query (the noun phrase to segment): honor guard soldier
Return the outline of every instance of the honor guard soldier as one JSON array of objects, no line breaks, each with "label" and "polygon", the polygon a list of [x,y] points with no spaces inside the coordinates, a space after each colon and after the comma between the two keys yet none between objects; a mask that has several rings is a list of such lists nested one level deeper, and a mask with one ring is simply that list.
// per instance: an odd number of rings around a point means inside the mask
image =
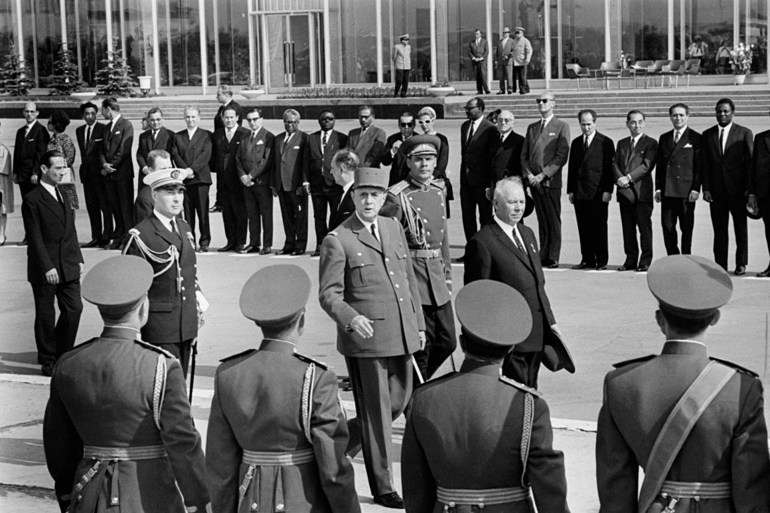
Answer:
[{"label": "honor guard soldier", "polygon": [[[598,489],[602,512],[714,512],[770,512],[770,463],[768,457],[768,436],[764,417],[762,384],[757,375],[732,363],[709,357],[705,343],[707,329],[719,320],[721,307],[728,303],[733,289],[729,275],[716,263],[698,256],[676,255],[659,259],[648,269],[648,287],[660,305],[654,316],[666,339],[662,353],[620,363],[605,378],[603,404],[598,418],[596,452]],[[645,471],[641,492],[638,485],[639,466]]]},{"label": "honor guard soldier", "polygon": [[528,336],[532,326],[530,309],[522,295],[510,286],[493,280],[479,280],[467,285],[458,293],[456,301],[457,315],[462,327],[460,342],[466,356],[459,371],[436,379],[418,388],[415,392],[408,410],[402,450],[402,480],[407,513],[466,513],[482,511],[486,513],[531,513],[535,511],[532,496],[538,512],[567,513],[565,472],[562,452],[552,449],[553,436],[548,405],[537,391],[501,375],[501,362],[513,345]]},{"label": "honor guard soldier", "polygon": [[264,336],[259,350],[251,349],[223,360],[216,373],[207,438],[207,470],[214,512],[324,512],[353,513],[360,512],[352,465],[344,453],[348,438],[345,416],[339,403],[336,374],[323,364],[295,351],[305,325],[305,306],[310,293],[311,283],[307,274],[296,265],[272,265],[258,271],[245,283],[240,296],[240,308],[244,316],[259,326]]},{"label": "honor guard soldier", "polygon": [[182,181],[187,177],[186,170],[171,168],[152,172],[144,177],[145,183],[151,187],[154,206],[153,213],[129,231],[129,239],[123,252],[142,257],[152,265],[154,272],[154,280],[149,292],[150,309],[148,322],[142,329],[142,340],[166,349],[181,361],[183,373],[186,379],[191,350],[196,340],[202,313],[207,309],[208,304],[201,292],[197,280],[197,267],[193,232],[181,216],[185,187]]},{"label": "honor guard soldier", "polygon": [[43,435],[47,466],[53,479],[61,511],[90,513],[111,511],[157,513],[207,511],[208,498],[201,438],[194,426],[180,364],[171,354],[140,339],[140,329],[147,320],[149,311],[148,292],[153,280],[152,266],[135,256],[119,255],[100,262],[84,277],[81,296],[99,309],[104,325],[101,335],[77,346],[59,359],[52,379],[50,397],[45,413]]},{"label": "honor guard soldier", "polygon": [[445,213],[446,191],[444,180],[433,177],[441,141],[436,135],[417,135],[407,138],[401,149],[405,155],[409,171],[407,178],[390,187],[388,199],[380,214],[387,217],[393,217],[400,221],[404,229],[410,251],[415,276],[417,280],[426,326],[426,348],[415,354],[422,377],[427,380],[456,349],[456,339],[454,317],[451,301],[452,275],[448,231]]}]

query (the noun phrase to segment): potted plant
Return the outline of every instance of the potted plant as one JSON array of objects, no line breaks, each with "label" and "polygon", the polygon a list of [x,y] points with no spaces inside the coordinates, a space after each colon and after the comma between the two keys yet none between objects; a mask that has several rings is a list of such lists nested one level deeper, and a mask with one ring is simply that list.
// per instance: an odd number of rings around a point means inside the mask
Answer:
[{"label": "potted plant", "polygon": [[260,96],[265,94],[266,92],[260,84],[254,83],[250,83],[249,85],[243,88],[240,92],[241,95],[250,100],[255,99]]},{"label": "potted plant", "polygon": [[442,97],[450,95],[454,93],[455,89],[449,81],[448,77],[445,77],[442,81],[433,83],[426,90],[428,94],[434,97]]},{"label": "potted plant", "polygon": [[736,48],[730,51],[730,56],[729,61],[733,71],[736,85],[740,85],[744,84],[746,76],[750,73],[753,49],[750,45],[745,45],[741,42]]}]

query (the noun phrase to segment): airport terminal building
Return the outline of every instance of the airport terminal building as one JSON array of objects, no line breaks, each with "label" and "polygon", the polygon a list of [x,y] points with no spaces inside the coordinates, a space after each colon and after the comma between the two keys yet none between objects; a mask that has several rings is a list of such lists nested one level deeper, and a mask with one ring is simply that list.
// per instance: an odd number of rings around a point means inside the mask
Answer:
[{"label": "airport terminal building", "polygon": [[[95,74],[113,44],[121,46],[135,75],[153,76],[153,88],[190,86],[204,91],[223,83],[239,85],[260,84],[272,93],[295,87],[390,84],[394,75],[390,55],[401,34],[410,33],[412,48],[412,82],[424,84],[444,81],[473,82],[473,71],[467,48],[475,29],[480,28],[490,42],[492,53],[504,27],[524,27],[534,53],[529,69],[530,79],[567,80],[566,64],[575,63],[595,70],[604,61],[627,61],[689,58],[692,42],[704,42],[701,71],[705,75],[731,74],[725,52],[741,43],[753,45],[752,79],[767,82],[767,43],[770,0],[547,0],[469,0],[0,0],[0,56],[5,56],[12,41],[29,64],[37,87],[48,87],[57,50],[65,39],[77,62],[82,79],[93,86]],[[490,79],[494,78],[494,58],[487,60]]]}]

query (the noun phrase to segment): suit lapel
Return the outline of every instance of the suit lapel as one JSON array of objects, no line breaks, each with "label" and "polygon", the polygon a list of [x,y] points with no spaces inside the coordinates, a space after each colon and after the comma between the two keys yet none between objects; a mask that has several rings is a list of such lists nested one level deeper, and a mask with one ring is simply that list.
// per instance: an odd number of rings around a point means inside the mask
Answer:
[{"label": "suit lapel", "polygon": [[[154,214],[149,217],[152,223],[156,234],[165,241],[171,245],[176,246],[179,250],[180,246],[180,240],[170,232]],[[177,225],[178,227],[178,222],[174,221]]]},{"label": "suit lapel", "polygon": [[59,203],[50,193],[41,186],[40,185],[41,198],[42,202],[56,217],[66,227],[67,223],[66,208],[66,202],[64,209]]},{"label": "suit lapel", "polygon": [[526,247],[526,241],[524,241],[526,253],[526,255],[520,250],[497,223],[494,219],[490,224],[490,226],[498,240],[510,251],[525,265],[532,271],[532,264],[529,257],[529,251]]},{"label": "suit lapel", "polygon": [[[353,215],[353,222],[352,231],[357,234],[359,240],[364,244],[381,253],[383,253],[383,245],[379,243],[358,218],[354,213]],[[382,238],[382,229],[380,232]]]}]

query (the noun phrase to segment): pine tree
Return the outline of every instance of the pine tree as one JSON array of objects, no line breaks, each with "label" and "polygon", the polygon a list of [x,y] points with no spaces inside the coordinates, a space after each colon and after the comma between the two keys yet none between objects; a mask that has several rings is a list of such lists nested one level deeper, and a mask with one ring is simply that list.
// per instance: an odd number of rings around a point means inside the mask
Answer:
[{"label": "pine tree", "polygon": [[135,82],[132,76],[132,71],[126,60],[122,55],[119,43],[119,39],[115,38],[113,45],[113,50],[108,52],[107,57],[102,60],[102,67],[96,73],[97,91],[99,95],[108,96],[127,97],[135,95],[133,88]]},{"label": "pine tree", "polygon": [[67,95],[81,90],[85,83],[79,79],[78,70],[73,58],[71,51],[62,44],[57,52],[56,59],[53,64],[53,81],[50,88],[50,94],[54,95],[58,94],[63,95]]},{"label": "pine tree", "polygon": [[27,77],[28,68],[25,61],[21,59],[20,55],[16,50],[15,44],[11,42],[4,64],[0,68],[0,92],[5,93],[9,93],[13,96],[23,96],[29,94],[29,90],[32,86],[32,82]]}]

